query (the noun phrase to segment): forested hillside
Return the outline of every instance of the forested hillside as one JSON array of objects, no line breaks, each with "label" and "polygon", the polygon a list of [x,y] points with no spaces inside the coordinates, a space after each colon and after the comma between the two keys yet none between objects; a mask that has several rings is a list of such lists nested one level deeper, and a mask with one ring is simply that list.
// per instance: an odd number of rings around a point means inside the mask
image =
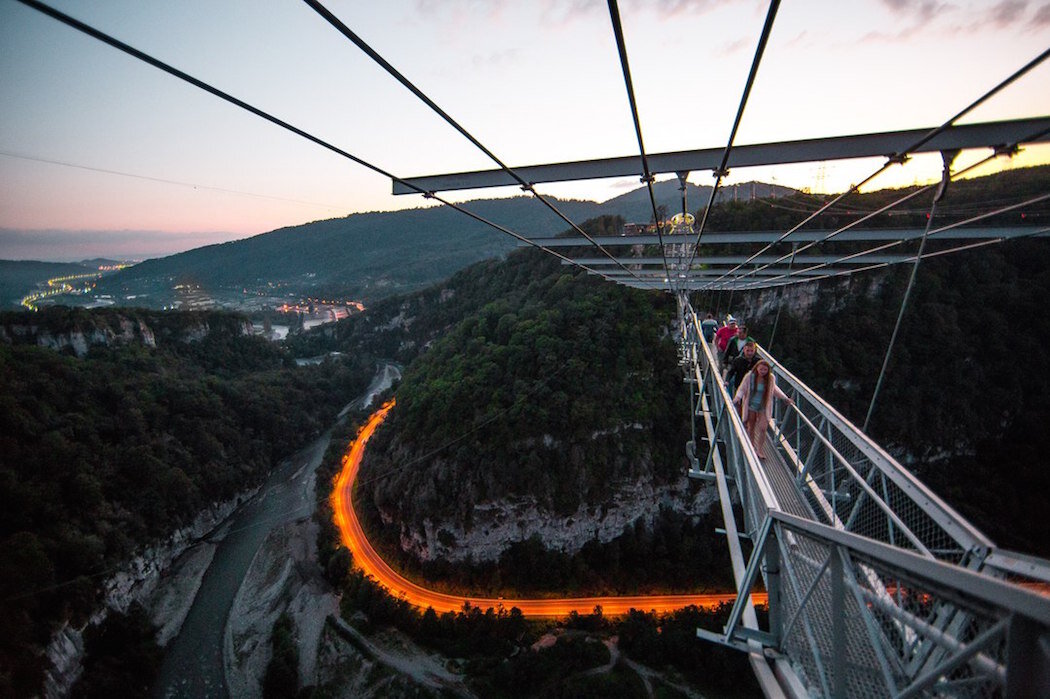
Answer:
[{"label": "forested hillside", "polygon": [[[389,212],[364,213],[285,228],[238,241],[204,247],[168,257],[147,261],[103,281],[98,290],[119,293],[147,289],[160,281],[179,280],[201,285],[206,290],[252,288],[273,283],[315,293],[330,291],[371,300],[431,285],[476,261],[500,256],[515,247],[515,240],[446,206]],[[565,227],[564,222],[541,205],[523,196],[509,199],[468,202],[462,206],[486,218],[527,235],[552,235]],[[568,217],[579,220],[596,215],[599,207],[594,202],[558,201],[557,205]]]},{"label": "forested hillside", "polygon": [[551,511],[572,512],[582,503],[601,504],[618,483],[648,475],[664,482],[681,474],[680,439],[687,411],[673,344],[668,332],[673,310],[672,299],[618,287],[578,274],[538,251],[522,251],[503,263],[501,273],[530,280],[495,298],[458,324],[406,371],[389,428],[376,438],[375,459],[370,461],[368,473],[380,473],[402,461],[438,450],[470,427],[477,428],[469,437],[428,459],[425,469],[406,469],[375,486],[374,496],[380,509],[397,511],[399,521],[418,523],[423,517],[467,519],[474,504],[501,497],[535,496]]},{"label": "forested hillside", "polygon": [[[537,517],[552,523],[580,511],[598,523],[632,489],[668,486],[683,479],[688,407],[670,331],[675,305],[670,297],[631,290],[581,274],[539,251],[523,250],[503,261],[477,264],[426,295],[396,301],[374,322],[390,329],[390,353],[406,360],[417,354],[397,392],[398,406],[371,443],[360,478],[358,508],[377,544],[413,570],[421,563],[398,548],[398,542],[431,526],[449,528],[437,537],[455,548],[455,531],[488,528],[478,513],[515,502],[537,510]],[[724,578],[710,561],[722,558],[712,550],[711,522],[700,523],[670,511],[659,514],[659,503],[651,500],[636,504],[623,530],[617,529],[608,543],[590,541],[591,529],[571,549],[587,544],[578,557],[559,553],[556,544],[542,539],[508,542],[500,560],[467,572],[442,561],[427,561],[421,574],[480,588],[528,590],[532,594],[563,590],[690,588]],[[363,333],[364,317],[347,322],[327,334],[347,348]],[[432,335],[422,324],[440,327],[439,337],[420,355],[418,344]],[[593,232],[617,225],[616,219],[602,219],[583,224]],[[537,565],[550,572],[541,583],[529,574]],[[690,577],[666,575],[678,561]],[[383,322],[396,307],[400,323]]]},{"label": "forested hillside", "polygon": [[215,313],[194,314],[68,310],[58,308],[35,314],[4,314],[4,327],[31,326],[55,336],[126,323],[148,327],[156,345],[152,348],[138,339],[96,345],[82,358],[29,344],[0,344],[0,629],[0,696],[28,696],[39,692],[42,668],[41,650],[55,626],[67,618],[82,623],[96,606],[100,585],[135,550],[189,523],[205,507],[259,484],[273,465],[329,425],[340,408],[365,387],[373,369],[362,358],[297,369],[285,353],[265,340],[241,334],[245,318]]},{"label": "forested hillside", "polygon": [[[301,294],[359,297],[370,301],[425,288],[478,261],[501,257],[520,245],[513,238],[448,207],[353,214],[343,218],[311,222],[220,245],[208,246],[160,259],[149,260],[99,282],[98,291],[118,295],[150,293],[182,282],[200,286],[206,291],[253,289],[271,284]],[[501,199],[482,199],[463,203],[465,209],[527,237],[552,236],[564,230],[568,224],[530,196]],[[580,221],[601,215],[621,217],[629,222],[649,222],[653,216],[647,189],[643,186],[602,203],[546,197],[570,220]],[[681,193],[676,179],[655,183],[655,196],[662,213],[680,211]],[[747,183],[721,191],[720,198],[767,196],[774,189],[781,197],[795,190],[756,183]],[[689,206],[702,206],[709,196],[710,186],[689,185]]]}]

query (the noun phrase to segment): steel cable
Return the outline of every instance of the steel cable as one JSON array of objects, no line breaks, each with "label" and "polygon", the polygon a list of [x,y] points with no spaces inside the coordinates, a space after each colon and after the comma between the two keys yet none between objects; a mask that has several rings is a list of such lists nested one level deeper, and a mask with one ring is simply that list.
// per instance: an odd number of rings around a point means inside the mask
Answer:
[{"label": "steel cable", "polygon": [[[938,228],[930,232],[928,236],[933,237],[940,233],[957,228],[1050,199],[1050,194],[1035,196],[1024,201],[1003,207]],[[892,241],[870,248],[843,256],[832,261],[821,263],[795,271],[791,277],[795,277],[869,254],[876,253],[903,244],[905,239]],[[839,276],[876,269],[903,262],[913,261],[913,258],[906,258],[898,262],[888,263],[889,262],[878,263],[840,273],[831,274],[800,280],[807,282],[816,281],[834,276]],[[766,286],[773,282],[789,278],[788,274],[761,281],[761,286]],[[758,288],[759,285],[753,285],[747,288]],[[971,247],[970,243],[959,249]],[[1002,237],[995,240],[1004,240]]]},{"label": "steel cable", "polygon": [[719,187],[723,178],[728,175],[728,162],[738,129],[742,119],[743,113],[757,74],[758,68],[764,53],[779,6],[781,0],[771,0],[765,20],[763,28],[739,105],[727,144],[724,150],[718,169],[714,171],[715,181],[697,231],[697,237],[685,269],[689,270],[695,257],[698,253],[701,240]]},{"label": "steel cable", "polygon": [[[819,244],[827,242],[839,234],[864,222],[880,214],[888,211],[930,189],[936,185],[926,185],[884,206],[879,208],[817,240],[808,242],[800,248],[793,249],[792,253],[782,255],[773,261],[757,267],[738,278],[744,279],[783,261],[789,257],[793,257],[796,252],[803,252]],[[996,148],[992,154],[950,175],[950,179],[955,180],[993,160],[1003,154],[1012,155],[1016,153],[1020,143],[1036,140],[1049,133],[1050,129],[1043,129],[1027,136],[1014,143]],[[802,273],[840,262],[854,256],[848,256],[839,260],[800,270]]]},{"label": "steel cable", "polygon": [[391,173],[293,125],[190,75],[99,30],[36,0],[16,0],[21,3],[136,58],[293,133],[391,180],[399,183],[501,232],[577,267],[607,279],[606,275],[585,265],[580,264],[570,258],[447,200]]},{"label": "steel cable", "polygon": [[911,152],[925,144],[948,129],[958,120],[1038,65],[1050,56],[1050,49],[1047,49],[939,126],[932,129],[912,144],[891,156],[873,173],[859,183],[853,185],[846,191],[837,196],[771,243],[766,245],[748,260],[738,265],[704,287],[706,289],[742,268],[754,258],[778,244],[807,223],[847,196],[855,192],[892,166],[906,162]]},{"label": "steel cable", "polygon": [[[522,178],[432,100],[346,25],[317,0],[304,0],[304,2],[368,56],[430,108],[494,162],[505,172],[518,182],[522,189],[532,195],[622,269],[641,281],[628,267],[595,240],[578,225],[570,219],[545,197],[535,190],[533,185]],[[404,180],[399,181],[405,185]]]},{"label": "steel cable", "polygon": [[660,220],[653,187],[654,177],[650,170],[642,133],[635,94],[632,81],[626,47],[616,0],[608,0],[608,6],[615,37],[628,96],[643,168],[642,181],[646,183],[658,237],[669,292],[674,293],[662,232],[662,224]]}]

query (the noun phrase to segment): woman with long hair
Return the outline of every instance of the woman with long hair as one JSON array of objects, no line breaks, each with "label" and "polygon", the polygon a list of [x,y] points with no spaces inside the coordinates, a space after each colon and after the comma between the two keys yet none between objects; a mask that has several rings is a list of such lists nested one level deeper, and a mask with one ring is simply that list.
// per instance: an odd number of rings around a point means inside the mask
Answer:
[{"label": "woman with long hair", "polygon": [[738,388],[732,402],[740,407],[741,415],[746,430],[759,457],[765,459],[764,448],[766,429],[772,417],[772,405],[774,395],[790,405],[795,404],[777,385],[769,364],[765,359],[759,359],[751,370],[745,375]]}]

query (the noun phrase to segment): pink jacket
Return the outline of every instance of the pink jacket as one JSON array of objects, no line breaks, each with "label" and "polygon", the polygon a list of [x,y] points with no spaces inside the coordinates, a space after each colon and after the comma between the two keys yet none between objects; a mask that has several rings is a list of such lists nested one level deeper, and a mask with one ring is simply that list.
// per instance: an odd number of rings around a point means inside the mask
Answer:
[{"label": "pink jacket", "polygon": [[[754,375],[754,369],[745,375],[740,384],[733,398],[733,403],[741,406],[741,416],[744,421],[747,421],[750,411],[749,405]],[[772,395],[769,401],[765,403],[764,419],[768,420],[772,418],[772,408],[774,396],[788,402],[789,398],[777,385],[775,376],[771,375],[772,383]]]}]

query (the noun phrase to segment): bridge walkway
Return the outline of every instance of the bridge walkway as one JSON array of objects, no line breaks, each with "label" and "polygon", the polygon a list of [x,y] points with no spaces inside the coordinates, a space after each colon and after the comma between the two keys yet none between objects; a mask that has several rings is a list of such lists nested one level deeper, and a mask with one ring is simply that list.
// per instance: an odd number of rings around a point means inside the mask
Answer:
[{"label": "bridge walkway", "polygon": [[[1050,562],[1000,549],[767,352],[759,350],[793,404],[777,405],[766,431],[765,459],[758,457],[721,378],[716,355],[703,339],[695,313],[681,300],[681,352],[695,416],[703,427],[703,436],[688,443],[692,477],[712,481],[718,487],[729,550],[740,595],[723,633],[698,630],[698,636],[748,652],[761,686],[769,696],[887,697],[936,696],[1050,696],[1050,600],[1032,589],[1050,583]],[[761,581],[769,594],[769,622],[760,629],[748,594]]]}]

